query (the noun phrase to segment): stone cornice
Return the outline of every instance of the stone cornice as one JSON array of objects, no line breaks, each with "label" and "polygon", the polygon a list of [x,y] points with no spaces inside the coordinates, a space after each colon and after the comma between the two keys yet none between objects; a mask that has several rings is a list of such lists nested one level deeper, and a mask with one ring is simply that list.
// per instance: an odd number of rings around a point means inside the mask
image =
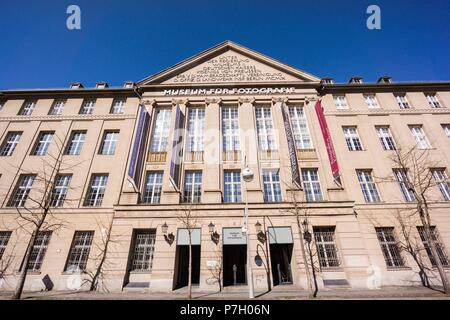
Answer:
[{"label": "stone cornice", "polygon": [[319,91],[321,95],[336,93],[354,93],[377,92],[415,92],[420,91],[450,91],[450,81],[445,81],[439,82],[435,81],[433,82],[416,82],[394,83],[380,83],[346,84],[324,84],[320,87]]},{"label": "stone cornice", "polygon": [[132,114],[106,114],[104,115],[54,115],[29,116],[18,116],[0,117],[0,121],[16,121],[20,122],[41,121],[59,121],[82,120],[116,120],[135,119],[136,116]]},{"label": "stone cornice", "polygon": [[377,109],[357,110],[353,109],[332,111],[325,111],[325,115],[330,116],[353,116],[357,115],[380,116],[386,116],[396,114],[418,115],[423,114],[450,114],[450,108],[433,108],[421,109],[417,108],[403,109],[383,109],[379,108],[381,109]]}]

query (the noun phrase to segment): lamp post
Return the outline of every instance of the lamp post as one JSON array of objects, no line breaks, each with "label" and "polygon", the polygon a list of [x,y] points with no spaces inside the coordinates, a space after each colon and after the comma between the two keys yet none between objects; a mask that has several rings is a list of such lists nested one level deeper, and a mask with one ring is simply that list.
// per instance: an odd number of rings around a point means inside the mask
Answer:
[{"label": "lamp post", "polygon": [[243,171],[242,175],[243,179],[246,183],[246,193],[245,212],[244,210],[245,215],[244,219],[245,223],[244,228],[243,226],[242,231],[246,233],[247,253],[247,277],[249,292],[249,298],[252,299],[255,297],[254,294],[253,275],[251,265],[250,241],[249,233],[248,210],[248,192],[247,183],[251,182],[254,177],[254,173],[250,168],[246,167]]}]

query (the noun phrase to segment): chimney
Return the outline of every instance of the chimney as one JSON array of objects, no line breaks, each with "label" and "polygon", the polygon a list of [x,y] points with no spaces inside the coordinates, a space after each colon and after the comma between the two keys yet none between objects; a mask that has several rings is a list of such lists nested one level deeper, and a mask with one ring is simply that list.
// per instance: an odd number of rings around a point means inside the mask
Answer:
[{"label": "chimney", "polygon": [[70,88],[71,89],[80,89],[84,88],[83,84],[82,84],[78,82],[73,82],[75,83],[71,83]]},{"label": "chimney", "polygon": [[104,89],[109,87],[108,83],[106,82],[97,82],[96,84],[96,88],[99,89]]},{"label": "chimney", "polygon": [[328,77],[323,78],[321,80],[321,84],[334,84],[335,80],[334,82],[334,78]]},{"label": "chimney", "polygon": [[363,83],[363,79],[360,77],[352,77],[349,81],[350,84],[361,84]]},{"label": "chimney", "polygon": [[377,83],[381,84],[379,83],[392,83],[392,78],[388,76],[383,76],[379,78],[377,82]]}]

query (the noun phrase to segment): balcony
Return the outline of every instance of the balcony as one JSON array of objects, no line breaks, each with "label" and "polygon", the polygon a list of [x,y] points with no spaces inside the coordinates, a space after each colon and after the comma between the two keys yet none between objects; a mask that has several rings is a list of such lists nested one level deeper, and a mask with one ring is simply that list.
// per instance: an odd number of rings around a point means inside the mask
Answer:
[{"label": "balcony", "polygon": [[204,152],[202,151],[195,151],[191,152],[186,152],[185,157],[185,161],[188,162],[199,163],[203,162],[204,154]]},{"label": "balcony", "polygon": [[317,155],[315,149],[297,149],[296,152],[298,160],[317,160]]},{"label": "balcony", "polygon": [[166,161],[167,156],[167,152],[150,152],[148,153],[147,162],[156,163],[165,163]]},{"label": "balcony", "polygon": [[223,151],[223,161],[226,162],[237,162],[241,160],[241,151],[239,150],[233,150],[229,151]]},{"label": "balcony", "polygon": [[279,158],[278,150],[259,150],[260,160],[278,160]]}]

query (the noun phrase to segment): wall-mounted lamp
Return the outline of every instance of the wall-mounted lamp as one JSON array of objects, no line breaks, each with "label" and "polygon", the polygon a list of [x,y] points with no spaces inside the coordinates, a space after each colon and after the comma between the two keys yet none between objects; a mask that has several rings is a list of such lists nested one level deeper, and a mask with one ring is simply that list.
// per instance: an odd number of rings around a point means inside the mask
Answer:
[{"label": "wall-mounted lamp", "polygon": [[209,225],[208,224],[209,232],[211,235],[211,241],[213,241],[216,245],[218,244],[220,239],[220,235],[215,230],[215,226],[211,221]]},{"label": "wall-mounted lamp", "polygon": [[175,239],[175,235],[174,237],[173,233],[168,234],[168,226],[166,222],[165,222],[161,227],[162,232],[164,236],[165,241],[171,246]]},{"label": "wall-mounted lamp", "polygon": [[257,235],[258,240],[262,243],[264,244],[267,240],[267,236],[266,236],[265,232],[262,231],[262,225],[258,220],[256,224],[255,223],[255,228]]},{"label": "wall-mounted lamp", "polygon": [[302,224],[303,224],[305,230],[303,236],[304,239],[308,244],[311,243],[312,239],[312,234],[309,232],[308,227],[308,221],[309,220],[305,219]]}]

